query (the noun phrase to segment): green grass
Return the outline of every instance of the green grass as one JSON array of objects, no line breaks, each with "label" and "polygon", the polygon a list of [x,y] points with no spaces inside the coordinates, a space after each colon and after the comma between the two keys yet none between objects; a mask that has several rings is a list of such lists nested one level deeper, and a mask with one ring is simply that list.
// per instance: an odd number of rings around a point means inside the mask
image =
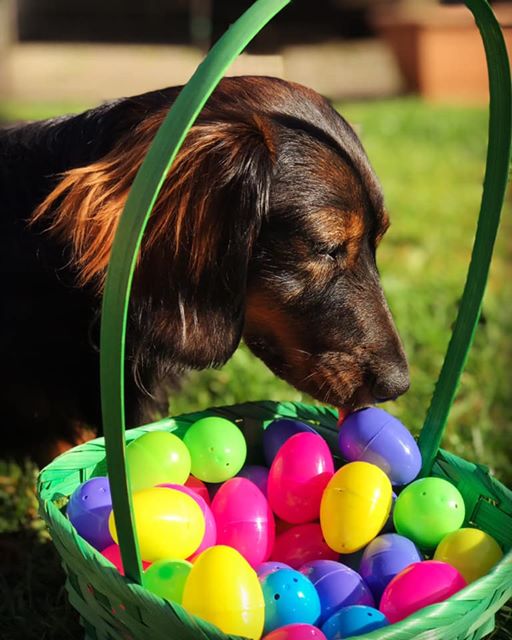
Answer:
[{"label": "green grass", "polygon": [[[383,185],[392,225],[377,255],[384,286],[410,361],[412,385],[407,395],[387,408],[416,433],[421,427],[450,336],[464,282],[478,211],[485,160],[487,117],[485,109],[433,106],[411,99],[342,105],[340,110],[357,128]],[[512,242],[512,222],[509,205],[503,218],[481,322],[449,422],[443,446],[465,458],[487,464],[502,482],[512,486],[512,455],[510,448],[512,409],[509,372],[512,356],[510,300],[512,296]],[[37,515],[33,492],[34,466],[21,467],[0,460],[0,555],[3,567],[0,576],[0,637],[6,640],[61,639],[82,637],[75,615],[67,603],[62,586],[64,581],[59,562]],[[276,378],[242,346],[222,370],[191,373],[181,393],[172,402],[173,414],[214,405],[260,399],[302,400],[301,394]],[[74,110],[73,105],[39,105],[35,108],[0,104],[0,118],[37,118]],[[512,640],[512,609],[505,607],[499,614],[493,640]]]}]

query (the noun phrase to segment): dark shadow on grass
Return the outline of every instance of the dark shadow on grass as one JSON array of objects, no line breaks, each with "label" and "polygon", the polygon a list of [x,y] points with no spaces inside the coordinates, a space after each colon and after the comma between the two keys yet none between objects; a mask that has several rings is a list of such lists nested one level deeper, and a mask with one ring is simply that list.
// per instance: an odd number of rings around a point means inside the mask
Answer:
[{"label": "dark shadow on grass", "polygon": [[42,541],[38,535],[29,531],[20,531],[13,533],[0,534],[0,556],[1,560],[0,581],[0,637],[4,640],[73,640],[83,638],[84,632],[79,623],[79,617],[68,602],[65,587],[65,576],[58,554],[50,541]]}]

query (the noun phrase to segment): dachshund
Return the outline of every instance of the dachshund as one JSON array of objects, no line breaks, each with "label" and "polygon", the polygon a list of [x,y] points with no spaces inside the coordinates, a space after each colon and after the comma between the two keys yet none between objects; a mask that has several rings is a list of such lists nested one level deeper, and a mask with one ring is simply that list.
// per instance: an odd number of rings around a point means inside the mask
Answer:
[{"label": "dachshund", "polygon": [[[223,79],[193,125],[163,185],[145,232],[132,286],[127,333],[126,407],[128,426],[136,426],[168,411],[168,393],[185,370],[222,366],[242,341],[278,376],[319,401],[347,410],[399,397],[410,386],[407,361],[380,284],[375,251],[389,224],[381,188],[356,133],[323,97],[307,87],[275,78],[246,76]],[[80,114],[6,127],[0,130],[1,273],[4,291],[1,320],[1,352],[4,374],[1,390],[4,450],[15,455],[30,449],[33,456],[47,457],[51,442],[74,444],[85,426],[100,430],[98,331],[102,291],[112,242],[131,185],[155,134],[182,87],[174,87],[109,102]]]}]

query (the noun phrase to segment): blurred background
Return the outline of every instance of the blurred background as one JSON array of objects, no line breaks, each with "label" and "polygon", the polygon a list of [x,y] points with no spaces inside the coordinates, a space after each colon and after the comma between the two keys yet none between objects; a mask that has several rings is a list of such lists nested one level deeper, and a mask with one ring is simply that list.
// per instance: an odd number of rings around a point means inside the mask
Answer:
[{"label": "blurred background", "polygon": [[[355,127],[382,182],[392,225],[377,255],[384,288],[410,360],[412,386],[406,396],[385,406],[417,435],[422,424],[444,356],[464,284],[479,207],[486,152],[488,91],[483,48],[471,14],[463,5],[442,6],[433,0],[315,0],[295,0],[259,35],[227,74],[271,74],[308,85],[327,97]],[[0,0],[0,122],[5,123],[77,112],[108,99],[186,82],[208,49],[249,4],[249,0],[16,0]],[[488,465],[502,482],[512,486],[512,398],[509,378],[512,361],[512,217],[507,199],[480,324],[442,446],[467,459]],[[7,640],[82,638],[77,618],[67,603],[63,586],[64,578],[37,511],[33,488],[37,469],[30,461],[20,465],[0,457],[0,638]],[[198,410],[208,406],[263,399],[310,401],[275,377],[242,346],[222,370],[192,373],[182,391],[170,401],[172,414]],[[493,2],[493,6],[512,50],[512,2]],[[510,607],[501,611],[494,639],[512,639],[512,617]]]}]

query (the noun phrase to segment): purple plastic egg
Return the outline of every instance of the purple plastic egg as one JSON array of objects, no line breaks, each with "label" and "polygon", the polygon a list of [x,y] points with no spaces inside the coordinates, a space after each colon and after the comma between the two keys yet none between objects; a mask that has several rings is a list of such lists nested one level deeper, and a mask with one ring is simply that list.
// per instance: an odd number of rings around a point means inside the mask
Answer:
[{"label": "purple plastic egg", "polygon": [[344,421],[339,432],[339,448],[344,459],[350,462],[355,461],[363,461],[371,463],[382,469],[389,477],[393,485],[398,486],[408,484],[414,480],[420,471],[422,462],[420,452],[415,440],[406,427],[397,419],[382,409],[371,407],[350,414]]},{"label": "purple plastic egg", "polygon": [[263,433],[263,442],[264,456],[268,467],[270,467],[278,451],[285,442],[292,436],[298,433],[304,432],[317,433],[312,427],[300,421],[292,419],[284,419],[276,419],[267,426]]},{"label": "purple plastic egg", "polygon": [[100,551],[115,543],[109,531],[108,522],[112,508],[112,503],[108,477],[96,477],[88,480],[77,487],[71,496],[67,508],[67,516],[81,537],[88,541],[95,548]]},{"label": "purple plastic egg", "polygon": [[211,508],[217,524],[217,544],[230,546],[234,548],[254,567],[269,559],[275,540],[275,521],[265,496],[254,483],[245,478],[235,477],[225,482],[217,492],[211,504]]},{"label": "purple plastic egg", "polygon": [[375,603],[371,592],[360,575],[350,568],[338,562],[329,560],[317,560],[305,564],[299,569],[300,573],[308,577],[315,587],[320,598],[321,610],[319,624],[321,624],[341,608],[351,605],[364,605],[374,607]]},{"label": "purple plastic egg", "polygon": [[394,577],[409,565],[423,560],[421,553],[413,542],[406,537],[393,533],[380,535],[368,544],[363,554],[359,571],[366,583],[370,588],[376,600],[379,601],[386,587]]},{"label": "purple plastic egg", "polygon": [[269,469],[260,465],[246,465],[238,472],[237,477],[243,477],[254,483],[267,498],[267,488],[269,472]]}]

